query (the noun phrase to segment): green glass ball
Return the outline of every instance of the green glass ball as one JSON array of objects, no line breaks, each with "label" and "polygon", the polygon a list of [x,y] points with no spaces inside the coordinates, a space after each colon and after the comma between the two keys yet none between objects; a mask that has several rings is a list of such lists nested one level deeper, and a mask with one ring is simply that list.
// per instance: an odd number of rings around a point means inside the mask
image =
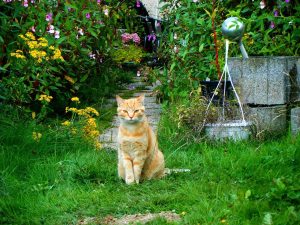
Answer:
[{"label": "green glass ball", "polygon": [[228,17],[222,24],[221,31],[225,38],[231,41],[236,41],[241,40],[242,37],[244,33],[245,27],[243,23],[239,18],[235,17]]}]

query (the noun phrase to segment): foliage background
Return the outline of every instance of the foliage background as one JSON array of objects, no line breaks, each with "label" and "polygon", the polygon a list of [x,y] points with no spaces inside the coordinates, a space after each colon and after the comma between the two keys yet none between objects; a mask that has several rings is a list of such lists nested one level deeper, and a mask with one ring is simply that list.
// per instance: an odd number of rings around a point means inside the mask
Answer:
[{"label": "foliage background", "polygon": [[[163,85],[161,91],[164,97],[172,100],[176,99],[176,96],[187,97],[191,91],[200,88],[200,82],[208,77],[212,80],[218,79],[218,66],[222,68],[224,57],[224,39],[221,33],[221,25],[225,19],[231,16],[240,17],[246,26],[243,42],[247,51],[250,56],[270,56],[274,55],[285,56],[299,56],[300,36],[300,7],[299,0],[291,1],[287,0],[267,1],[262,1],[258,0],[252,1],[245,0],[241,1],[216,1],[206,0],[196,1],[167,1],[163,8],[164,20],[164,32],[161,37],[161,46],[159,54],[160,58],[166,59],[165,69],[162,76],[157,74],[156,78],[160,80]],[[229,56],[241,56],[240,51],[237,45],[231,44]],[[216,41],[214,41],[214,31],[212,23],[214,19],[216,36]],[[216,61],[216,56],[218,52],[219,57],[218,64]],[[218,50],[216,53],[216,46]]]},{"label": "foliage background", "polygon": [[[38,99],[41,94],[51,95],[53,99],[48,108],[56,112],[62,112],[72,96],[79,94],[85,99],[90,99],[88,88],[96,85],[92,82],[98,81],[97,88],[103,89],[99,97],[111,94],[119,80],[124,80],[123,72],[116,69],[113,73],[105,68],[114,66],[114,62],[111,56],[111,50],[120,45],[121,41],[119,29],[125,29],[129,32],[134,32],[143,35],[140,23],[136,17],[135,0],[116,1],[101,1],[92,0],[88,1],[1,1],[0,6],[1,10],[0,17],[1,24],[0,35],[0,100],[27,107],[34,111],[40,110],[42,106]],[[45,37],[49,45],[54,46],[61,51],[64,60],[62,64],[44,63],[38,64],[33,60],[22,67],[22,61],[10,55],[17,50],[26,50],[18,36],[32,31],[36,38]]]}]

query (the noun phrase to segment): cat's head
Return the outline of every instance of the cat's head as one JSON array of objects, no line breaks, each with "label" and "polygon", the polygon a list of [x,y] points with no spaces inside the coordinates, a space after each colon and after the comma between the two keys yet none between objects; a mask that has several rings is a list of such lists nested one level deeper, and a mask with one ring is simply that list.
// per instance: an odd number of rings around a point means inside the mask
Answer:
[{"label": "cat's head", "polygon": [[142,95],[136,98],[126,99],[122,99],[121,97],[117,95],[116,98],[118,105],[117,112],[121,122],[132,124],[144,121],[145,117],[144,97],[143,93]]}]

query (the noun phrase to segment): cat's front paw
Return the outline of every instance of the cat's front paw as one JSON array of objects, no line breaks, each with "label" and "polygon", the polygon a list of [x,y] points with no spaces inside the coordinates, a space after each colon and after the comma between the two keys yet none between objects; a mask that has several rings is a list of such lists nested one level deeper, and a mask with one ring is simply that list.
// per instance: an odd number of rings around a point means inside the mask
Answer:
[{"label": "cat's front paw", "polygon": [[135,180],[134,181],[134,176],[126,176],[126,177],[125,181],[127,185],[128,184],[129,186],[129,184],[133,184]]}]

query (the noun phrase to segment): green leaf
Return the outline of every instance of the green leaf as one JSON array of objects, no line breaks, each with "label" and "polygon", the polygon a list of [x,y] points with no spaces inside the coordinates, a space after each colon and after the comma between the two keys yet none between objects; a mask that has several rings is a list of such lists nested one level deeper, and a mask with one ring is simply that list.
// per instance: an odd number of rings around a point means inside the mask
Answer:
[{"label": "green leaf", "polygon": [[78,8],[76,6],[69,3],[65,3],[65,6],[68,8],[72,8],[78,10]]},{"label": "green leaf", "polygon": [[272,217],[271,213],[267,212],[269,213],[266,213],[263,219],[263,225],[272,225],[273,224]]},{"label": "green leaf", "polygon": [[91,35],[97,39],[98,39],[98,36],[96,32],[91,28],[89,28],[88,31]]},{"label": "green leaf", "polygon": [[176,66],[176,62],[174,62],[171,64],[170,71],[170,72],[173,71],[174,67]]},{"label": "green leaf", "polygon": [[197,51],[202,52],[204,47],[204,43],[203,43],[199,46],[199,50]]},{"label": "green leaf", "polygon": [[80,82],[83,82],[88,78],[88,74],[84,75],[84,76],[80,78]]},{"label": "green leaf", "polygon": [[251,195],[251,190],[247,190],[245,193],[245,199],[247,199],[248,200]]},{"label": "green leaf", "polygon": [[57,40],[57,44],[59,44],[59,45],[64,42],[67,38],[68,37],[62,37]]}]

